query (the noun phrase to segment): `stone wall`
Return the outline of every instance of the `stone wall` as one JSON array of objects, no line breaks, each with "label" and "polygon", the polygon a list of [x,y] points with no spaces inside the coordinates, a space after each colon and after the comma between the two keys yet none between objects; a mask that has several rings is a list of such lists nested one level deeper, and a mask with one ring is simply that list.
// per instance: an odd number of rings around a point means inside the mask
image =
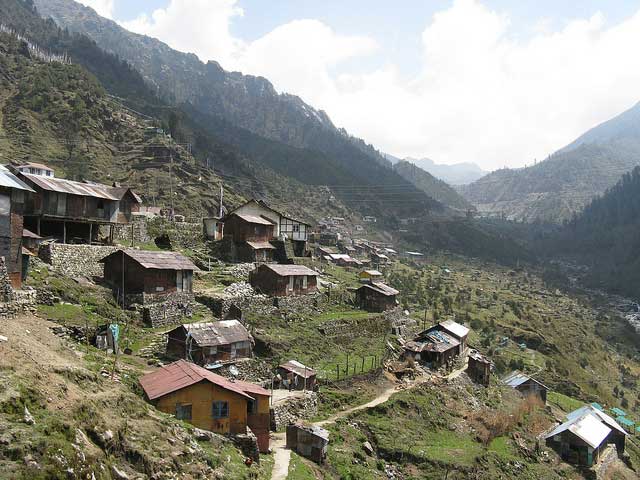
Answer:
[{"label": "stone wall", "polygon": [[277,404],[271,408],[271,429],[275,431],[286,426],[294,423],[300,419],[309,419],[315,417],[318,412],[318,397],[316,392],[304,392],[303,397],[295,397]]},{"label": "stone wall", "polygon": [[145,324],[154,328],[159,327],[169,326],[182,323],[184,319],[192,316],[195,302],[193,294],[177,292],[160,296],[155,294],[150,298],[144,298],[144,303],[137,305],[137,309],[142,310],[142,318]]},{"label": "stone wall", "polygon": [[88,277],[97,276],[102,277],[104,273],[104,266],[98,261],[106,256],[118,250],[120,247],[111,246],[76,245],[52,243],[40,246],[39,256],[45,263],[49,264],[51,269],[60,274],[70,277]]},{"label": "stone wall", "polygon": [[115,225],[113,228],[113,240],[129,246],[133,235],[133,239],[136,244],[145,243],[149,243],[153,240],[148,231],[146,218],[134,216],[129,224],[123,225]]},{"label": "stone wall", "polygon": [[18,314],[25,313],[29,313],[33,314],[36,312],[37,298],[37,293],[35,289],[28,287],[23,290],[15,290],[12,288],[4,257],[0,257],[0,318],[5,318],[12,317]]}]

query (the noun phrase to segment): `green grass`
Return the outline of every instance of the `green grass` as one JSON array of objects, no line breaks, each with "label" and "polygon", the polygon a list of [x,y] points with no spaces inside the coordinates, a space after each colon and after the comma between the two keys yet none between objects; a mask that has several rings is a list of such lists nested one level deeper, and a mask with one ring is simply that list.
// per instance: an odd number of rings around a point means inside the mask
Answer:
[{"label": "green grass", "polygon": [[288,480],[316,480],[316,477],[311,468],[304,462],[300,456],[293,452],[291,452],[291,457],[287,479]]},{"label": "green grass", "polygon": [[549,391],[547,397],[547,402],[552,405],[555,405],[566,413],[573,411],[580,408],[586,404],[581,401],[562,394],[554,391]]}]

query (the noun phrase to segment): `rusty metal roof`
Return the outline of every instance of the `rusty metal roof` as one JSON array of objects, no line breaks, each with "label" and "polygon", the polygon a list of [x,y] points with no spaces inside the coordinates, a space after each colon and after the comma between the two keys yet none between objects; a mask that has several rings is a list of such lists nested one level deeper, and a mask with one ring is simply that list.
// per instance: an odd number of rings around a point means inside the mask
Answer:
[{"label": "rusty metal roof", "polygon": [[222,320],[224,321],[194,323],[181,325],[178,329],[184,329],[187,335],[192,337],[200,347],[207,347],[232,344],[233,343],[248,341],[253,341],[252,337],[245,327],[237,320]]},{"label": "rusty metal roof", "polygon": [[236,213],[231,214],[249,223],[265,225],[271,226],[275,225],[275,223],[263,217],[257,216],[255,215]]},{"label": "rusty metal roof", "polygon": [[304,378],[309,378],[317,374],[314,370],[295,360],[290,360],[282,364],[278,367],[295,374]]},{"label": "rusty metal roof", "polygon": [[274,246],[268,242],[262,241],[247,241],[246,243],[254,250],[271,249],[275,250]]},{"label": "rusty metal roof", "polygon": [[196,365],[183,360],[179,360],[174,362],[140,378],[140,383],[150,401],[182,389],[201,382],[206,381],[226,390],[236,393],[248,399],[253,399],[248,393],[260,395],[270,396],[270,392],[257,385],[241,381],[232,381]]},{"label": "rusty metal roof", "polygon": [[40,188],[44,190],[81,196],[92,197],[116,201],[120,200],[109,191],[113,188],[100,184],[92,184],[51,177],[46,177],[22,172],[19,174]]},{"label": "rusty metal roof", "polygon": [[360,287],[358,290],[365,289],[369,289],[386,296],[391,296],[398,295],[399,291],[383,283],[379,282],[378,283],[366,284]]},{"label": "rusty metal roof", "polygon": [[405,349],[411,350],[417,352],[433,352],[440,353],[459,346],[460,342],[451,336],[441,331],[433,331],[421,335],[419,339],[408,342],[405,345]]},{"label": "rusty metal roof", "polygon": [[298,265],[288,264],[284,265],[278,264],[264,264],[259,268],[265,268],[271,270],[279,276],[283,277],[290,276],[316,276],[319,274],[317,272],[303,265]]},{"label": "rusty metal roof", "polygon": [[105,263],[109,258],[122,252],[145,268],[149,269],[170,270],[185,270],[200,271],[187,257],[179,253],[168,251],[148,251],[142,250],[128,249],[126,250],[119,250],[101,259],[100,262]]},{"label": "rusty metal roof", "polygon": [[4,187],[13,188],[25,191],[34,192],[34,190],[21,180],[13,173],[9,170],[3,165],[0,165],[0,186]]}]

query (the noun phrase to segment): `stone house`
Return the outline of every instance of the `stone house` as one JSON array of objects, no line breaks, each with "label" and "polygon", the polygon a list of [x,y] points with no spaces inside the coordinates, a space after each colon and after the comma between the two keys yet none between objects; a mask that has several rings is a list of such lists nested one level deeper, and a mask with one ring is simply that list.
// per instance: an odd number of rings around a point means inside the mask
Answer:
[{"label": "stone house", "polygon": [[624,452],[627,433],[615,420],[593,406],[589,405],[574,411],[567,415],[566,421],[548,433],[544,435],[547,445],[552,448],[566,461],[573,464],[590,467],[599,462],[603,451],[610,444],[614,444],[620,457]]},{"label": "stone house", "polygon": [[[24,207],[26,195],[34,193],[34,190],[5,167],[0,165],[0,257],[4,257],[4,262],[9,280],[13,288],[20,288],[23,280],[23,269],[28,262],[29,252],[23,250],[23,244]],[[26,267],[24,273],[26,274]]]},{"label": "stone house", "polygon": [[398,304],[396,297],[399,293],[399,291],[381,282],[366,284],[357,289],[355,293],[357,303],[361,309],[371,312],[383,312],[395,308]]},{"label": "stone house", "polygon": [[280,385],[283,388],[289,388],[292,390],[306,390],[315,391],[317,380],[317,375],[316,371],[295,360],[290,360],[278,366],[277,372],[279,377]]},{"label": "stone house", "polygon": [[318,273],[308,267],[301,265],[262,264],[252,271],[249,275],[249,281],[251,285],[256,291],[272,296],[280,297],[311,294],[317,292],[317,279]]},{"label": "stone house", "polygon": [[244,358],[251,358],[254,341],[252,336],[238,320],[232,319],[220,321],[184,324],[168,332],[167,349],[167,355],[174,358],[182,358],[202,366],[225,362],[232,362]]},{"label": "stone house", "polygon": [[140,378],[140,383],[147,399],[160,411],[170,414],[199,428],[227,435],[246,434],[248,427],[256,435],[260,452],[268,452],[269,448],[270,409],[269,404],[270,392],[260,386],[239,380],[232,381],[185,360],[178,360]]},{"label": "stone house", "polygon": [[546,404],[547,394],[549,388],[540,382],[529,376],[519,371],[514,371],[502,378],[502,382],[506,385],[520,392],[525,396],[533,396],[539,398],[542,403]]}]

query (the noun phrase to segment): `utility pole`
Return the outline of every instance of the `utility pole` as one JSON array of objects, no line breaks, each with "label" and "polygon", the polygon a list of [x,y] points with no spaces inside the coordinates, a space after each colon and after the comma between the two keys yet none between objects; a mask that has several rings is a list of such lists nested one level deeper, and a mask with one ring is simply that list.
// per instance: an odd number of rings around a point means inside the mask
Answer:
[{"label": "utility pole", "polygon": [[219,218],[222,218],[223,214],[223,184],[221,181],[220,186],[220,191],[219,210]]},{"label": "utility pole", "polygon": [[174,215],[174,209],[173,188],[173,155],[171,152],[170,157],[170,218],[173,219]]}]

